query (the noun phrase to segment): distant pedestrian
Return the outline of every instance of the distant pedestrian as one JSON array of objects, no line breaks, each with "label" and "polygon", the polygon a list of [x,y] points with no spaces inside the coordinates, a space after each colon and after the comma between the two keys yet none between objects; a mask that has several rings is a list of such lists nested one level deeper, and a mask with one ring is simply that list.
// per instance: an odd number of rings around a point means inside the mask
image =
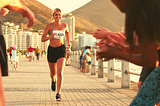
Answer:
[{"label": "distant pedestrian", "polygon": [[16,68],[18,68],[18,55],[17,46],[15,44],[13,47],[11,59],[11,64],[15,64],[14,63],[16,64]]},{"label": "distant pedestrian", "polygon": [[12,52],[12,47],[10,47],[9,52],[10,58],[11,60]]},{"label": "distant pedestrian", "polygon": [[42,49],[41,53],[41,57],[43,57],[44,51]]},{"label": "distant pedestrian", "polygon": [[[47,53],[47,58],[50,69],[50,74],[52,82],[52,83],[51,87],[54,92],[56,88],[56,73],[57,75],[57,89],[56,100],[58,101],[62,101],[60,93],[62,87],[63,79],[63,73],[66,60],[67,53],[66,52],[66,48],[64,44],[63,38],[66,37],[67,41],[67,45],[69,49],[70,48],[69,33],[68,27],[67,24],[61,22],[62,14],[61,10],[58,8],[56,8],[53,13],[53,23],[48,24],[46,27],[42,36],[42,42],[44,42],[48,40],[50,41]],[[47,36],[48,32],[50,36]]]},{"label": "distant pedestrian", "polygon": [[35,52],[35,50],[33,50],[33,57],[32,57],[34,61],[36,55]]},{"label": "distant pedestrian", "polygon": [[34,50],[32,46],[30,45],[29,49],[28,47],[29,55],[29,61],[32,61],[33,55],[33,50]]},{"label": "distant pedestrian", "polygon": [[24,54],[27,59],[27,51],[25,51]]},{"label": "distant pedestrian", "polygon": [[37,58],[37,62],[39,62],[39,58],[41,51],[37,46],[35,53]]},{"label": "distant pedestrian", "polygon": [[82,70],[83,68],[83,57],[82,59],[83,54],[87,48],[87,46],[85,46],[83,51],[81,52],[80,59],[80,71],[83,72]]},{"label": "distant pedestrian", "polygon": [[90,56],[91,58],[91,53],[92,47],[91,46],[87,46],[86,50],[85,51],[82,56],[83,62],[82,72],[85,73],[86,73],[86,62],[89,66],[91,62]]},{"label": "distant pedestrian", "polygon": [[45,49],[44,54],[46,58],[47,53]]}]

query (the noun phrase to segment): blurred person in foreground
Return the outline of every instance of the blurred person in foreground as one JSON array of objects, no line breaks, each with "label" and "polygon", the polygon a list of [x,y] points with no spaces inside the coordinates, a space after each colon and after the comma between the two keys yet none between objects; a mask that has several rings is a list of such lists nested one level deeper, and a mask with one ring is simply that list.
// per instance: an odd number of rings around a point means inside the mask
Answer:
[{"label": "blurred person in foreground", "polygon": [[95,37],[99,39],[103,39],[98,44],[100,49],[101,50],[97,52],[97,58],[104,58],[105,60],[109,60],[115,58],[117,58],[125,60],[133,63],[137,65],[140,65],[146,67],[150,67],[155,68],[144,81],[139,90],[136,96],[131,103],[130,106],[153,106],[159,102],[160,94],[160,73],[159,58],[157,51],[159,49],[160,41],[160,9],[160,1],[158,0],[111,0],[118,8],[121,12],[125,13],[126,18],[125,19],[125,33],[118,33],[110,32],[109,30],[105,29],[98,29],[94,32],[91,34]]},{"label": "blurred person in foreground", "polygon": [[[27,7],[22,4],[21,3],[19,0],[0,0],[0,6],[1,10],[3,8],[5,8],[5,11],[1,11],[1,16],[5,16],[8,12],[8,10],[9,10],[22,14],[23,17],[27,17],[29,19],[28,26],[29,27],[33,26],[34,22],[34,15]],[[0,25],[0,71],[1,69],[0,75],[0,106],[5,106],[5,99],[3,89],[2,78],[1,76],[8,76],[8,66],[6,52],[6,47],[5,42],[2,31],[2,25]]]}]

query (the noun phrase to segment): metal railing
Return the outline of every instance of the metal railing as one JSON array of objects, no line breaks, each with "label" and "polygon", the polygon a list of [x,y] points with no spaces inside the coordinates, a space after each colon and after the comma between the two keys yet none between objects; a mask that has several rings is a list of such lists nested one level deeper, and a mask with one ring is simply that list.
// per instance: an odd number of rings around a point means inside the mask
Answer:
[{"label": "metal railing", "polygon": [[[130,74],[136,75],[140,76],[140,74],[134,73],[129,71],[129,62],[122,60],[121,64],[122,64],[121,70],[116,69],[114,68],[115,60],[116,59],[109,60],[108,63],[108,67],[105,67],[102,61],[102,59],[98,59],[98,65],[96,65],[96,51],[94,48],[91,53],[91,75],[96,75],[97,68],[98,70],[98,78],[104,78],[104,69],[108,69],[108,82],[115,82],[115,71],[121,72],[121,88],[130,88]],[[71,54],[70,61],[70,65],[76,68],[80,68],[80,58],[79,60],[81,52],[80,50],[78,51],[72,51]],[[89,67],[87,67],[87,70],[89,70]]]}]

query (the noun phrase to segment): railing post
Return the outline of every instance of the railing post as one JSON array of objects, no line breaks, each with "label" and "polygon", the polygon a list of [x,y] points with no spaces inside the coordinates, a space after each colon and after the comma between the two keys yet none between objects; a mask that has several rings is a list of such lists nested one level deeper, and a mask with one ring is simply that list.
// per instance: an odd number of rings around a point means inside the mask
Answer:
[{"label": "railing post", "polygon": [[113,60],[109,60],[108,63],[108,82],[115,82],[115,71],[113,70],[114,68],[115,59],[111,59]]},{"label": "railing post", "polygon": [[94,49],[92,50],[91,59],[91,75],[96,75],[96,65],[95,67],[96,63],[96,50]]},{"label": "railing post", "polygon": [[104,76],[104,74],[103,64],[102,60],[104,59],[98,59],[98,78],[103,78]]},{"label": "railing post", "polygon": [[130,88],[130,75],[125,73],[126,70],[129,71],[129,62],[122,60],[122,70],[121,83],[121,88]]}]

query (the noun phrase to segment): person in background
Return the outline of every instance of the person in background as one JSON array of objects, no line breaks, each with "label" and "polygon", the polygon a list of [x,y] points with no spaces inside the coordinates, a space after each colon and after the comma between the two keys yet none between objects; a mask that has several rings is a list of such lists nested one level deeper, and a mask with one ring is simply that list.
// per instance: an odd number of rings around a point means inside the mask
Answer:
[{"label": "person in background", "polygon": [[[52,14],[53,19],[53,23],[48,24],[45,29],[41,39],[42,42],[44,42],[48,40],[50,41],[47,53],[47,58],[50,70],[50,74],[52,82],[51,87],[51,88],[54,92],[56,89],[56,73],[57,75],[57,89],[56,100],[58,101],[62,101],[60,92],[62,87],[63,81],[63,73],[65,65],[67,55],[66,48],[64,44],[64,37],[66,37],[67,41],[67,45],[69,49],[70,47],[69,32],[67,24],[61,22],[62,17],[62,13],[60,9],[58,8],[56,8],[53,12],[53,16]],[[46,35],[49,34],[49,36]]]},{"label": "person in background", "polygon": [[41,57],[43,57],[44,51],[42,49],[41,53]]},{"label": "person in background", "polygon": [[35,50],[33,50],[33,59],[32,57],[33,61],[34,61],[36,54],[35,55]]},{"label": "person in background", "polygon": [[11,60],[12,52],[12,47],[10,47],[9,52],[10,58]]},{"label": "person in background", "polygon": [[[130,106],[153,106],[159,102],[160,94],[160,78],[159,80],[160,72],[160,67],[158,67],[159,63],[158,55],[157,50],[159,49],[160,39],[160,29],[159,31],[160,25],[160,1],[158,0],[111,0],[118,8],[121,12],[124,12],[126,17],[125,20],[125,33],[115,33],[111,32],[106,29],[98,29],[94,32],[90,34],[99,39],[101,39],[104,41],[99,42],[99,45],[100,51],[97,52],[97,58],[103,58],[106,60],[117,58],[125,60],[141,66],[155,68],[144,81],[139,90],[136,96],[133,100]],[[113,38],[113,35],[117,35],[116,36],[118,39]],[[105,39],[109,40],[111,42],[107,43]],[[138,40],[138,44],[137,46],[137,42]]]},{"label": "person in background", "polygon": [[11,59],[11,63],[12,65],[14,61],[16,64],[16,68],[18,68],[18,55],[17,46],[15,44],[13,47]]},{"label": "person in background", "polygon": [[[91,53],[92,47],[91,46],[87,46],[86,50],[85,51],[82,56],[83,60],[83,65],[82,72],[85,73],[86,73],[86,66],[85,66],[88,61],[89,63],[88,58],[91,57]],[[90,61],[91,61],[91,60],[90,59]]]},{"label": "person in background", "polygon": [[[84,66],[89,67],[91,65],[91,55],[92,47],[90,45],[89,48],[90,46],[89,51],[91,53],[87,53],[86,56],[86,65]],[[85,72],[88,73],[90,71]],[[89,69],[90,69],[91,68],[89,68]]]},{"label": "person in background", "polygon": [[45,49],[44,54],[46,58],[47,53]]},{"label": "person in background", "polygon": [[41,51],[37,46],[35,53],[37,57],[37,62],[39,62],[39,58]]},{"label": "person in background", "polygon": [[[0,49],[1,47],[0,56],[0,72],[1,70],[0,75],[0,106],[5,106],[5,101],[3,89],[2,78],[1,76],[8,76],[8,67],[7,58],[5,54],[6,54],[6,47],[2,31],[2,24],[0,24]],[[23,17],[27,17],[29,20],[28,27],[29,27],[33,26],[34,22],[34,15],[27,7],[22,4],[21,3],[19,0],[0,0],[0,8],[6,8],[8,10],[12,10],[10,11],[16,12],[22,14]],[[2,12],[1,10],[1,16],[3,16],[7,14],[6,12]]]},{"label": "person in background", "polygon": [[18,60],[18,61],[17,67],[18,65],[17,69],[19,66],[18,67],[19,62],[19,58],[21,55],[21,53],[17,47],[16,51],[18,52],[16,52]]},{"label": "person in background", "polygon": [[84,72],[82,71],[83,67],[83,60],[82,56],[85,51],[87,48],[87,46],[85,46],[83,51],[81,52],[80,59],[80,72]]},{"label": "person in background", "polygon": [[24,54],[27,59],[27,51],[25,51]]},{"label": "person in background", "polygon": [[29,49],[28,47],[29,55],[29,60],[31,63],[33,56],[33,50],[34,50],[32,46],[30,45]]},{"label": "person in background", "polygon": [[[155,68],[143,67],[142,68],[142,69],[138,83],[138,88],[140,89],[141,86],[145,80],[148,76]],[[160,106],[160,103],[159,103],[157,104],[156,105],[156,106]],[[157,51],[160,56],[160,54],[160,50]],[[160,59],[160,58],[159,56],[159,61]],[[159,65],[160,65],[160,64],[159,63]]]}]

